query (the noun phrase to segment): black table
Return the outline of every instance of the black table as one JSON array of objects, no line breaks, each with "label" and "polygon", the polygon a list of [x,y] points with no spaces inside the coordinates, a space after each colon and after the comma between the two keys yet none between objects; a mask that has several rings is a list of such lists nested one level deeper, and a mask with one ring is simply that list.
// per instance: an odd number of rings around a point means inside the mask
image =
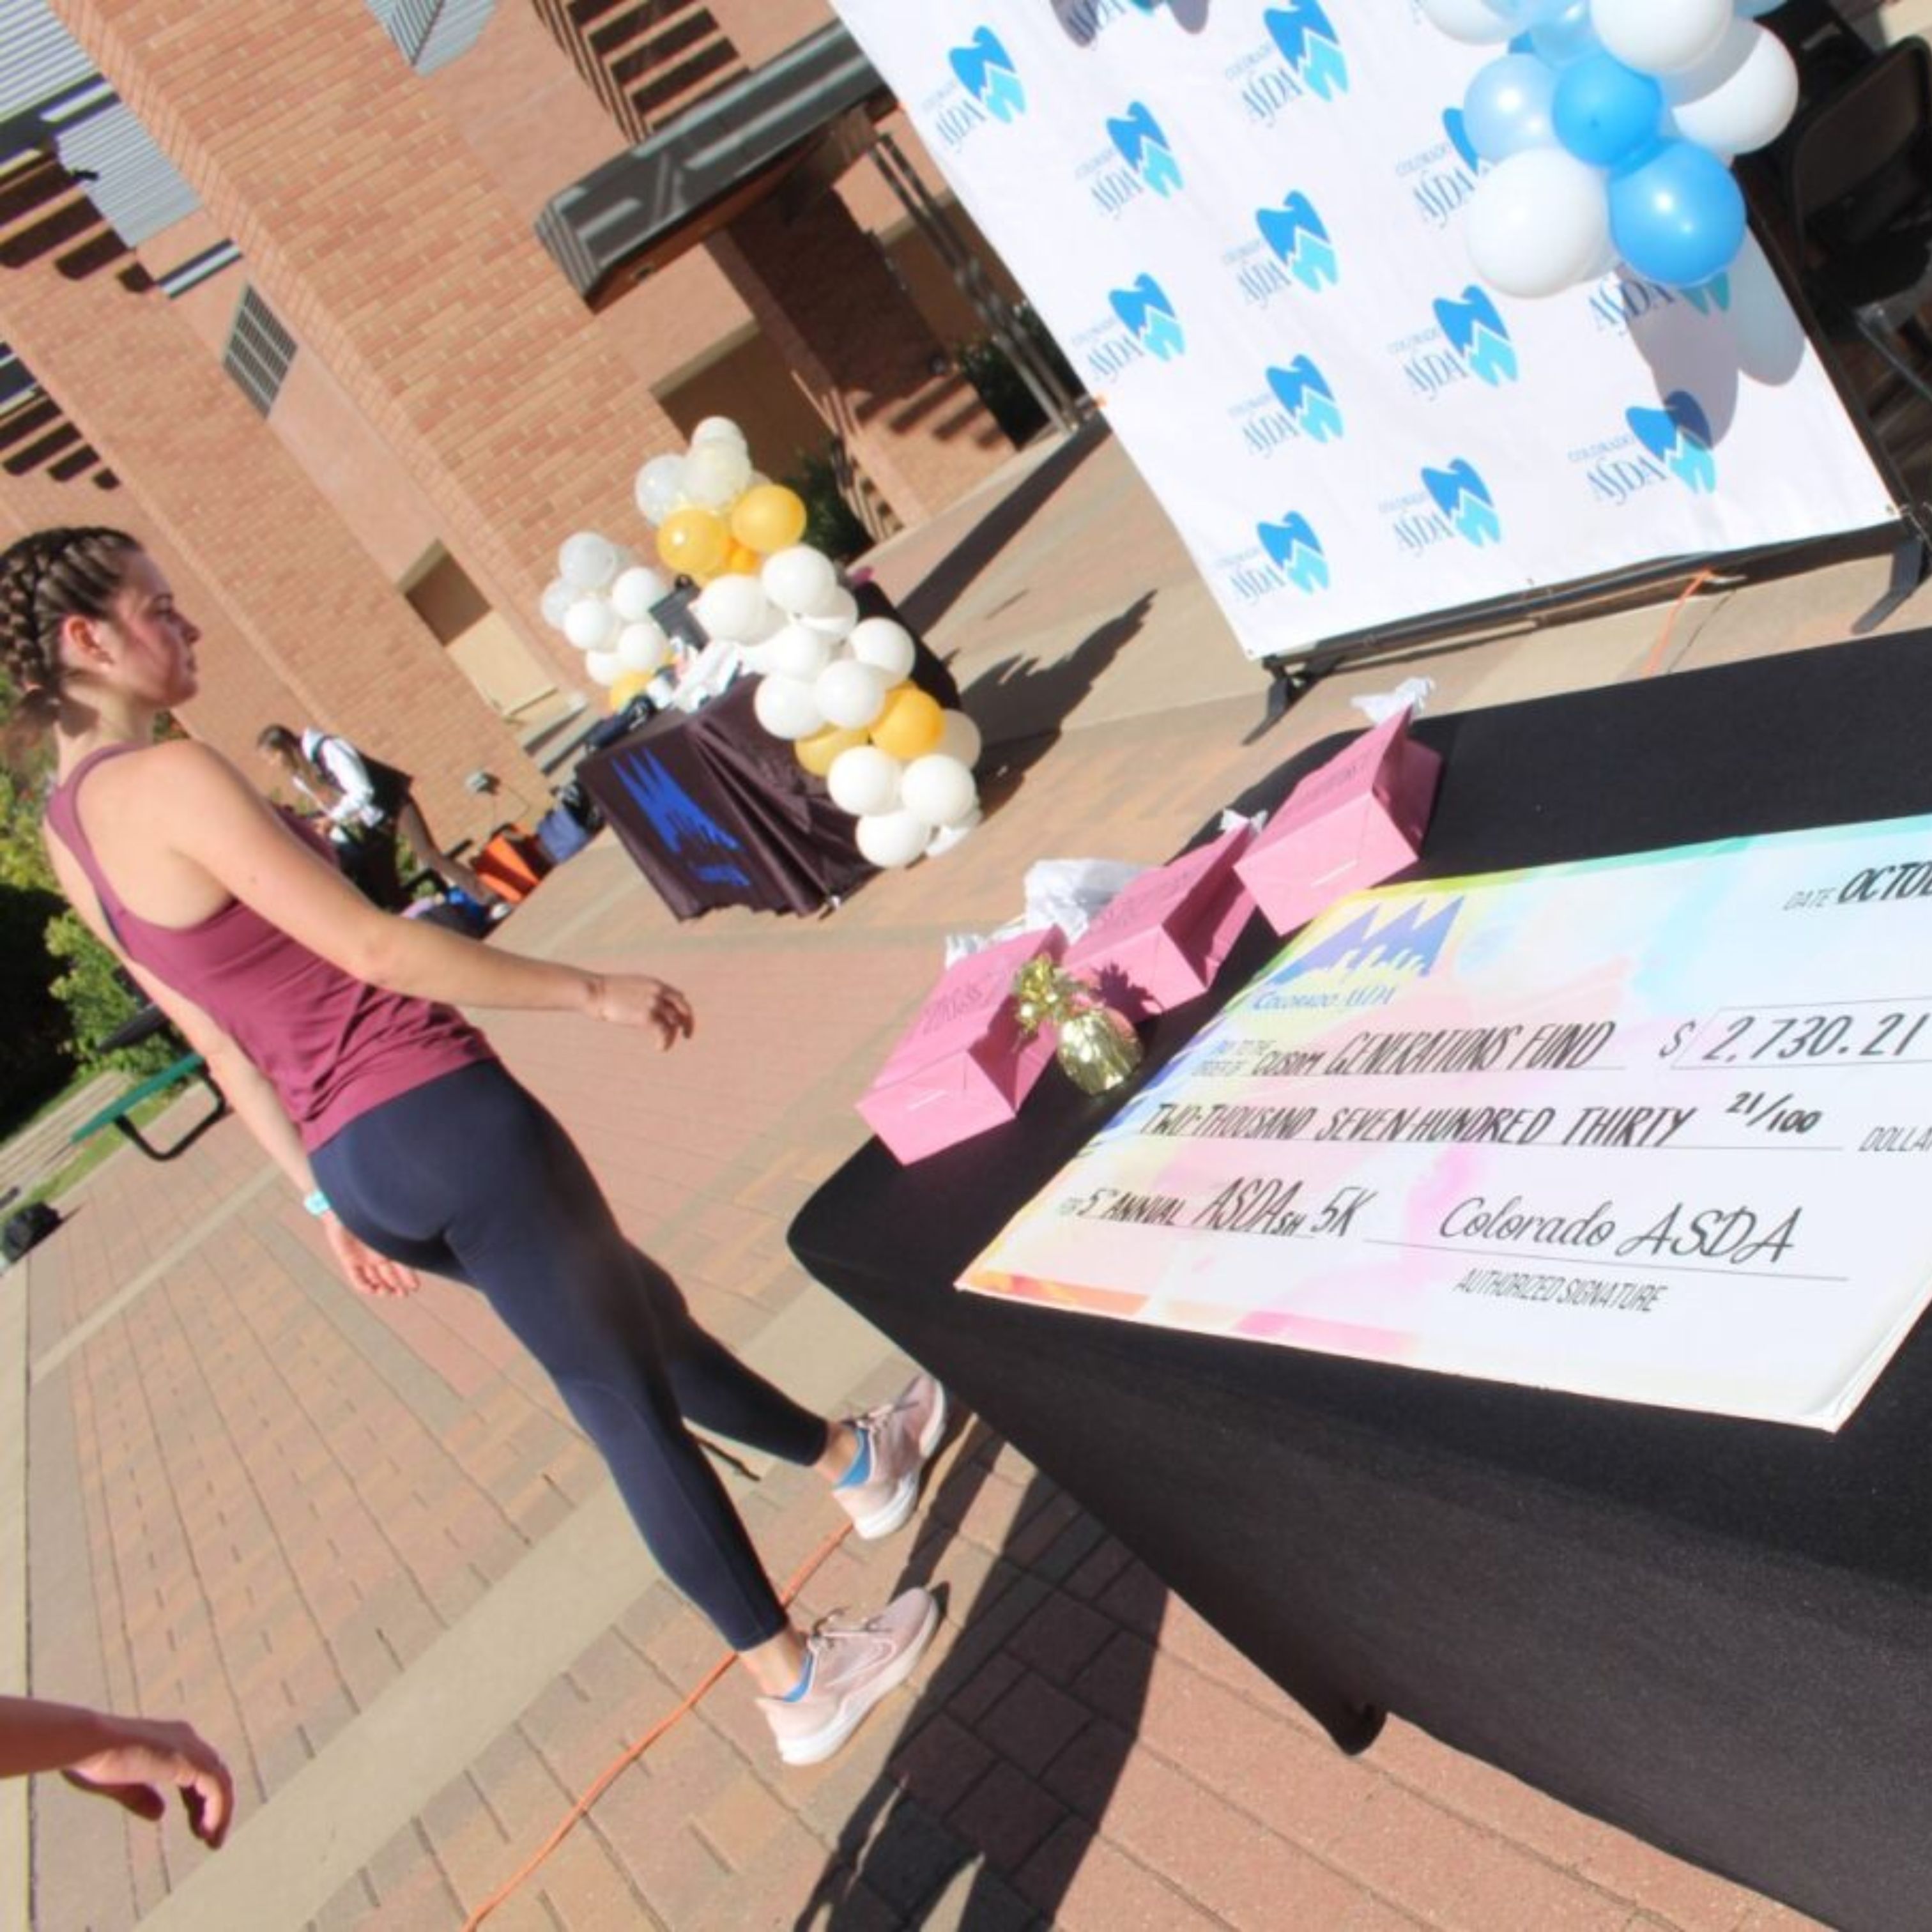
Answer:
[{"label": "black table", "polygon": [[691,918],[715,906],[738,905],[780,912],[814,913],[870,872],[854,843],[854,820],[833,806],[823,785],[800,766],[790,743],[774,738],[758,724],[752,710],[757,680],[742,679],[694,715],[670,711],[579,765],[578,776],[632,859],[679,919]]},{"label": "black table", "polygon": [[[792,1246],[808,1270],[926,1364],[1353,1749],[1370,1744],[1385,1711],[1674,1852],[1845,1927],[1916,1927],[1932,1916],[1932,1332],[1921,1326],[1840,1435],[1602,1402],[1130,1325],[957,1294],[950,1282],[1112,1111],[1050,1072],[1014,1125],[903,1169],[874,1142],[819,1191],[792,1226]],[[1442,790],[1418,875],[1448,876],[1932,810],[1932,632],[1423,722],[1417,736],[1446,754]],[[1155,1024],[1148,1066],[1171,1058],[1213,1010],[1213,995]],[[1222,995],[1270,958],[1280,943],[1256,920],[1222,976]],[[1240,802],[1271,802],[1341,740],[1294,759]]]},{"label": "black table", "polygon": [[[790,742],[775,738],[758,722],[753,708],[758,679],[745,677],[695,713],[665,711],[631,734],[581,761],[577,775],[634,862],[680,920],[728,904],[799,914],[818,911],[872,873],[854,842],[855,820],[833,805],[823,782],[803,770]],[[911,680],[949,709],[959,705],[958,688],[944,662],[916,639]],[[855,592],[862,616],[897,616],[891,603],[876,586],[862,584]]]}]

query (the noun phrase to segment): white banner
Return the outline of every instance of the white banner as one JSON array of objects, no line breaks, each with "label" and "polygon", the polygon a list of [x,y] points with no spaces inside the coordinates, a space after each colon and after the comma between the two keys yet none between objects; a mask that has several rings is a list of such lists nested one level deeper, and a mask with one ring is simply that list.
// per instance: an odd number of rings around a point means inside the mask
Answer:
[{"label": "white banner", "polygon": [[1754,240],[1727,275],[1687,294],[1614,273],[1568,294],[1534,302],[1495,296],[1474,283],[1460,225],[1479,171],[1456,106],[1489,51],[1452,43],[1401,0],[835,0],[841,15],[896,92],[963,202],[1017,275],[1175,524],[1250,656],[1295,655],[1330,638],[1666,558],[1708,556],[1885,524],[1894,514],[1886,489]]}]

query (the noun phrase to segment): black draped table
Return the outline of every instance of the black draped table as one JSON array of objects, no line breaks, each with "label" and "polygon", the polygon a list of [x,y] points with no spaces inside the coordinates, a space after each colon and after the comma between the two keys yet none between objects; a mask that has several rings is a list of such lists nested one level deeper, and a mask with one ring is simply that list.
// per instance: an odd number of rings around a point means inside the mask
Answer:
[{"label": "black draped table", "polygon": [[[922,1362],[1312,1712],[1345,1748],[1361,1748],[1391,1711],[1574,1805],[1842,1927],[1900,1928],[1932,1923],[1932,1330],[1922,1324],[1839,1435],[1599,1402],[1115,1322],[956,1293],[950,1284],[1112,1111],[1049,1071],[1014,1124],[905,1168],[872,1142],[812,1198],[791,1228],[804,1266]],[[1443,783],[1418,875],[1445,877],[1932,811],[1932,633],[1921,633],[1422,722],[1416,735],[1446,755]],[[1155,1023],[1149,1067],[1168,1059],[1208,1016],[1214,994]],[[1280,944],[1257,918],[1222,975],[1222,996],[1264,964]],[[1273,802],[1341,740],[1291,760],[1240,803]],[[1900,1187],[1932,1186],[1932,1172],[1901,1156]]]},{"label": "black draped table", "polygon": [[[774,912],[815,913],[872,872],[856,848],[853,818],[832,805],[823,782],[803,771],[790,743],[772,736],[758,724],[753,708],[758,679],[745,676],[694,714],[670,710],[580,764],[577,774],[632,858],[679,919],[690,919],[712,908],[738,904]],[[960,704],[951,672],[917,639],[912,680],[950,709]],[[856,586],[862,616],[897,616],[892,603],[871,584]]]},{"label": "black draped table", "polygon": [[679,919],[688,919],[715,906],[740,905],[776,912],[814,913],[871,871],[854,843],[854,820],[832,805],[823,786],[800,768],[790,743],[774,738],[758,724],[752,707],[758,680],[746,677],[694,714],[667,711],[619,742],[583,760],[577,774],[632,858]]}]

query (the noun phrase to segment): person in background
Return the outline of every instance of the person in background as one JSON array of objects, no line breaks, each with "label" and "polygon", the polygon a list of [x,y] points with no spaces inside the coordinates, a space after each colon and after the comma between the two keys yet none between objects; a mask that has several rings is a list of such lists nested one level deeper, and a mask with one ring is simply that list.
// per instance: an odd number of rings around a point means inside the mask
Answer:
[{"label": "person in background", "polygon": [[192,1834],[212,1850],[223,1844],[232,1814],[235,1796],[231,1774],[219,1754],[184,1722],[131,1718],[88,1707],[22,1696],[0,1696],[0,1778],[57,1772],[78,1790],[116,1802],[138,1817],[158,1823],[166,1816],[167,1791],[178,1791]]},{"label": "person in background", "polygon": [[152,556],[124,532],[98,528],[42,530],[0,552],[0,661],[21,694],[20,718],[54,733],[58,780],[46,808],[48,856],[70,903],[185,1036],[310,1214],[350,1284],[374,1297],[411,1293],[422,1268],[475,1286],[548,1372],[610,1470],[661,1570],[713,1623],[763,1694],[758,1702],[784,1762],[814,1763],[838,1748],[870,1709],[911,1674],[938,1624],[937,1599],[915,1586],[871,1617],[800,1629],[775,1592],[691,1423],[820,1474],[862,1538],[885,1536],[906,1522],[946,1420],[944,1391],[921,1375],[892,1404],[831,1421],[782,1394],[698,1325],[670,1275],[626,1239],[584,1157],[559,1123],[511,1076],[458,1006],[560,1011],[643,1034],[666,1051],[692,1036],[692,1008],[678,989],[646,973],[593,971],[476,944],[429,923],[384,914],[352,889],[321,850],[211,748],[189,739],[154,742],[157,716],[196,696],[197,632]]},{"label": "person in background", "polygon": [[310,728],[298,736],[284,724],[271,723],[257,735],[256,750],[308,797],[329,820],[349,877],[372,901],[387,910],[399,910],[407,898],[401,879],[397,839],[405,839],[423,866],[481,907],[502,904],[472,868],[443,850],[415,799],[410,774],[368,754],[345,738]]}]

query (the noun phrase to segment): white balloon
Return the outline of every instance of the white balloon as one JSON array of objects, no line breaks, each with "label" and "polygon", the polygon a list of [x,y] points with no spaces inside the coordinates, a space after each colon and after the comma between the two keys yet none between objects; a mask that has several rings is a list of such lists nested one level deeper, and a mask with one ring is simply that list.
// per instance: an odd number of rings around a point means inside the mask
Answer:
[{"label": "white balloon", "polygon": [[898,806],[902,770],[899,761],[876,746],[861,745],[841,753],[829,769],[826,783],[830,796],[839,808],[858,817],[890,812]]},{"label": "white balloon", "polygon": [[561,630],[568,608],[580,594],[577,589],[560,578],[552,580],[543,592],[539,608],[544,622],[551,628]]},{"label": "white balloon", "polygon": [[834,593],[839,589],[835,566],[820,552],[810,546],[799,545],[775,553],[766,562],[760,573],[763,586],[772,602],[795,617],[820,614],[835,607]]},{"label": "white balloon", "polygon": [[814,698],[811,685],[775,674],[763,678],[754,697],[754,710],[760,724],[775,736],[794,741],[821,728],[826,722]]},{"label": "white balloon", "polygon": [[608,586],[617,572],[618,557],[615,547],[601,535],[588,531],[574,533],[560,546],[557,571],[561,579],[580,591],[598,591]]},{"label": "white balloon", "polygon": [[585,664],[586,674],[595,684],[608,688],[622,674],[622,668],[614,652],[602,650],[592,650],[586,653]]},{"label": "white balloon", "polygon": [[900,783],[902,804],[935,829],[960,823],[978,806],[976,790],[970,770],[956,759],[941,753],[931,753],[909,762]]},{"label": "white balloon", "polygon": [[800,620],[813,630],[835,640],[844,639],[854,629],[858,621],[858,606],[852,592],[842,586],[836,586],[833,600],[829,610]]},{"label": "white balloon", "polygon": [[1504,159],[1478,182],[1466,218],[1465,236],[1470,259],[1480,278],[1503,293],[1522,298],[1552,296],[1586,278],[1600,257],[1610,231],[1605,173],[1558,148],[1528,149]]},{"label": "white balloon", "polygon": [[773,668],[764,655],[765,646],[760,644],[740,642],[737,645],[741,662],[748,670],[760,676],[770,674]]},{"label": "white balloon", "polygon": [[682,502],[684,456],[668,453],[651,459],[640,470],[635,481],[634,495],[640,513],[653,527],[660,524]]},{"label": "white balloon", "polygon": [[947,710],[943,713],[941,735],[935,752],[956,760],[970,772],[977,766],[983,747],[982,735],[974,722],[961,710]]},{"label": "white balloon", "polygon": [[874,617],[862,620],[852,631],[848,646],[855,658],[881,670],[892,682],[906,679],[913,668],[915,655],[914,640],[906,628],[890,618]]},{"label": "white balloon", "polygon": [[871,864],[881,869],[895,869],[908,866],[924,854],[933,829],[914,812],[902,810],[886,814],[860,817],[856,826],[855,839],[860,853]]},{"label": "white balloon", "polygon": [[760,646],[764,658],[776,674],[812,684],[831,662],[835,646],[832,640],[822,637],[802,624],[794,622],[785,626]]},{"label": "white balloon", "polygon": [[734,572],[717,578],[702,591],[694,606],[694,613],[708,634],[715,638],[742,641],[758,631],[772,609],[757,577]]},{"label": "white balloon", "polygon": [[954,824],[935,829],[928,848],[927,856],[938,857],[958,844],[982,822],[983,812],[976,806],[966,817]]},{"label": "white balloon", "polygon": [[593,593],[577,596],[566,610],[562,628],[566,638],[575,648],[586,652],[607,649],[619,628],[618,616],[604,596]]},{"label": "white balloon", "polygon": [[742,448],[746,446],[747,438],[736,422],[724,416],[710,416],[700,421],[692,434],[690,442],[693,449],[716,440],[734,444]]},{"label": "white balloon", "polygon": [[1768,145],[1784,131],[1797,109],[1799,76],[1793,58],[1778,35],[1742,18],[1734,20],[1714,54],[1690,70],[1670,76],[1664,82],[1665,97],[1679,134],[1725,156],[1748,152]]},{"label": "white balloon", "polygon": [[650,616],[656,604],[670,594],[670,585],[659,572],[646,566],[635,565],[620,572],[608,592],[614,611],[626,622],[636,623]]},{"label": "white balloon", "polygon": [[1516,30],[1513,23],[1482,0],[1419,0],[1420,10],[1435,26],[1453,39],[1469,44],[1494,44],[1509,39]]},{"label": "white balloon", "polygon": [[720,512],[728,508],[746,488],[751,472],[751,461],[742,445],[716,440],[695,447],[684,463],[681,484],[686,502]]},{"label": "white balloon", "polygon": [[670,642],[667,634],[658,624],[648,620],[627,625],[618,633],[613,651],[625,672],[652,672],[660,668],[670,654]]},{"label": "white balloon", "polygon": [[1592,0],[1591,22],[1606,50],[1629,67],[1654,75],[1674,74],[1696,66],[1715,52],[1735,17],[1732,0]]},{"label": "white balloon", "polygon": [[841,658],[828,664],[818,676],[813,688],[818,704],[828,722],[847,730],[869,728],[882,710],[889,684],[878,671],[850,658]]}]

